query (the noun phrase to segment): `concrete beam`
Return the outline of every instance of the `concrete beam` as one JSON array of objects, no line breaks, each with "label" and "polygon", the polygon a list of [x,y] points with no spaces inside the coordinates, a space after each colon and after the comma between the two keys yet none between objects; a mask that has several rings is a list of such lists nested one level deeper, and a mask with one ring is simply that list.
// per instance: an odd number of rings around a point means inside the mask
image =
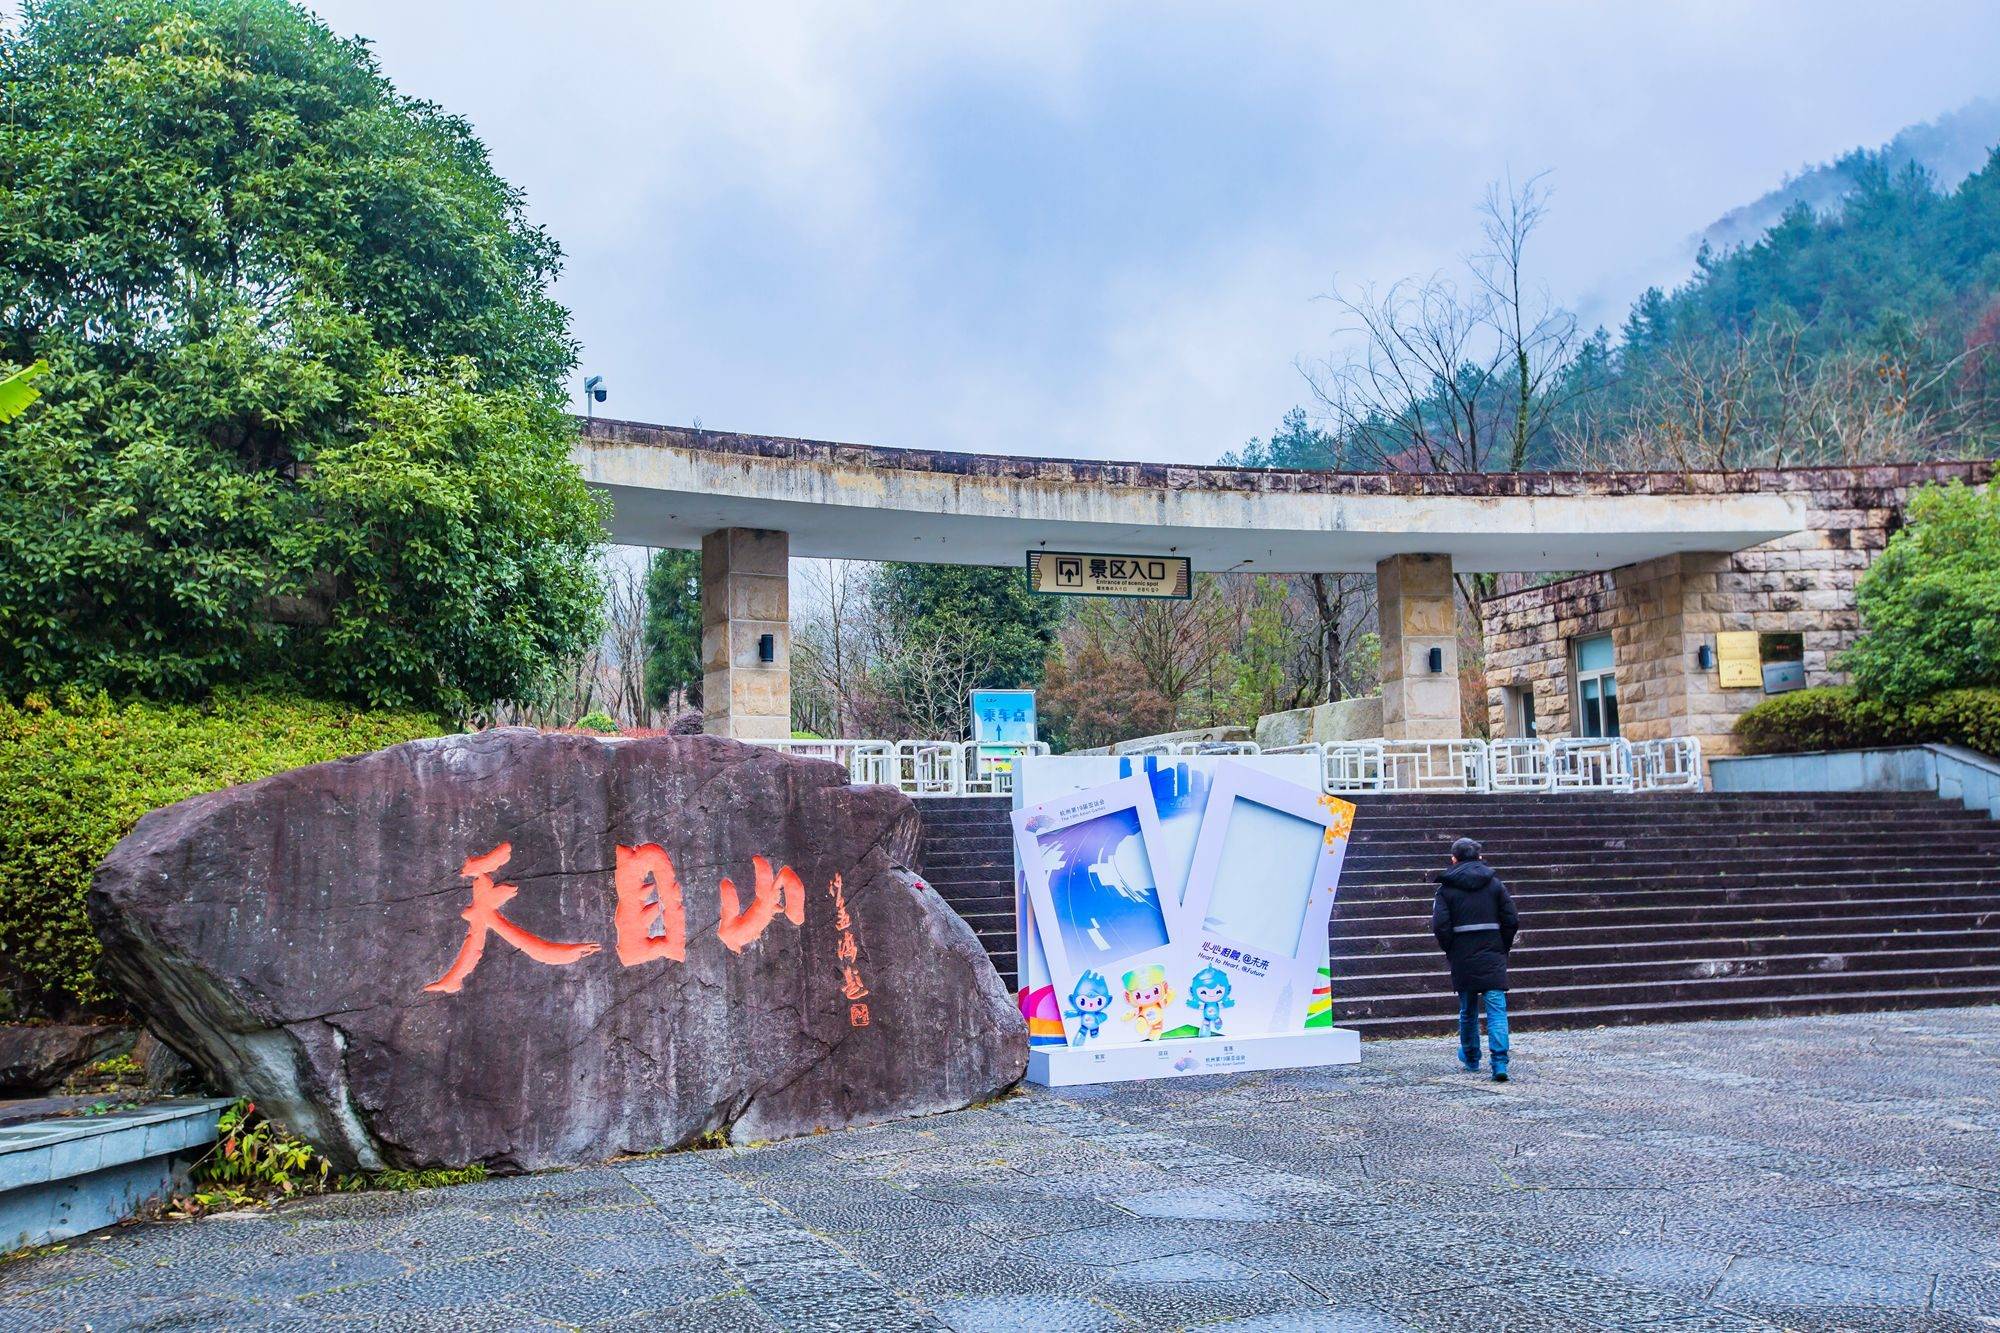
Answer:
[{"label": "concrete beam", "polygon": [[[785,739],[791,735],[789,651],[789,541],[786,532],[728,527],[702,537],[701,597],[704,731],[737,739]],[[762,661],[761,643],[765,635],[771,636],[773,661]]]},{"label": "concrete beam", "polygon": [[1020,566],[1031,549],[1184,555],[1201,571],[1272,573],[1367,571],[1392,555],[1448,554],[1459,572],[1606,569],[1676,552],[1740,550],[1803,529],[1806,495],[1788,474],[1356,474],[1044,459],[855,446],[597,420],[579,435],[573,456],[587,481],[612,499],[611,535],[617,542],[690,548],[707,532],[728,528],[783,529],[794,556]]},{"label": "concrete beam", "polygon": [[[1463,735],[1452,559],[1445,555],[1421,554],[1392,557],[1377,564],[1377,580],[1381,643],[1382,736],[1386,739],[1460,739]],[[1429,661],[1433,651],[1438,652],[1440,669],[1433,672]]]}]

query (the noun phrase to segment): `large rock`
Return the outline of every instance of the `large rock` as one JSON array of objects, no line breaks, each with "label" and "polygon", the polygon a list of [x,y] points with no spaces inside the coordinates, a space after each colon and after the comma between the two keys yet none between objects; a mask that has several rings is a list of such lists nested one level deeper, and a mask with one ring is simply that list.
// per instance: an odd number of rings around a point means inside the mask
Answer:
[{"label": "large rock", "polygon": [[48,1092],[60,1086],[71,1074],[89,1064],[130,1050],[134,1041],[133,1029],[112,1025],[59,1024],[0,1025],[0,1095],[18,1097]]},{"label": "large rock", "polygon": [[206,795],[148,814],[100,867],[89,901],[111,976],[156,1030],[220,1088],[247,1095],[345,1166],[466,1164],[529,1169],[679,1145],[719,1131],[740,1142],[956,1108],[1006,1089],[1026,1067],[1025,1025],[970,929],[908,869],[919,829],[911,802],[892,788],[850,786],[842,768],[705,736],[613,741],[512,729],[412,743]]}]

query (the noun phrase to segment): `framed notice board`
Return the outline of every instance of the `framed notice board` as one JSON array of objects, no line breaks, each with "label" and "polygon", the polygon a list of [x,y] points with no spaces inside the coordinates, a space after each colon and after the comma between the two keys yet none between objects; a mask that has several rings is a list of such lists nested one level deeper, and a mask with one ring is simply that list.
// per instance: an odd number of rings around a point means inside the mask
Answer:
[{"label": "framed notice board", "polygon": [[1755,631],[1725,631],[1716,634],[1716,652],[1719,683],[1722,688],[1761,688],[1763,684],[1760,637]]}]

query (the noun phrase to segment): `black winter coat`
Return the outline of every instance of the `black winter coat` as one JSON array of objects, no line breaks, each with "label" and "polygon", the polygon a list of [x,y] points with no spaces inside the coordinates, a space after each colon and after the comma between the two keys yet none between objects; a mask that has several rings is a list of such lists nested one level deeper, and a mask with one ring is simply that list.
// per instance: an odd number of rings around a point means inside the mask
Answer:
[{"label": "black winter coat", "polygon": [[1457,863],[1437,876],[1440,886],[1433,905],[1432,930],[1450,963],[1454,991],[1462,992],[1504,991],[1508,989],[1507,958],[1518,930],[1519,916],[1506,888],[1483,859]]}]

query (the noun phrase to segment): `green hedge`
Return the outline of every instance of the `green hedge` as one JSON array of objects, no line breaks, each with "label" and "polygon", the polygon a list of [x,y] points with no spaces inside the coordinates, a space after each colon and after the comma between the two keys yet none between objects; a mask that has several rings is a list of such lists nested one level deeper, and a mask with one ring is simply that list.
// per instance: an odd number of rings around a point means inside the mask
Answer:
[{"label": "green hedge", "polygon": [[1850,687],[1823,687],[1783,694],[1753,708],[1740,717],[1734,727],[1749,754],[1786,753],[1928,743],[1959,744],[1988,755],[2000,756],[2000,688],[1985,687],[1949,690],[1905,704],[1863,698]]},{"label": "green hedge", "polygon": [[35,695],[18,705],[0,703],[0,973],[16,1012],[49,1013],[110,998],[94,973],[99,946],[85,916],[84,899],[94,868],[146,811],[194,795],[308,764],[364,752],[450,729],[440,718],[422,712],[358,710],[351,706],[272,695],[223,693],[200,705],[117,702],[71,694],[54,701]]}]

